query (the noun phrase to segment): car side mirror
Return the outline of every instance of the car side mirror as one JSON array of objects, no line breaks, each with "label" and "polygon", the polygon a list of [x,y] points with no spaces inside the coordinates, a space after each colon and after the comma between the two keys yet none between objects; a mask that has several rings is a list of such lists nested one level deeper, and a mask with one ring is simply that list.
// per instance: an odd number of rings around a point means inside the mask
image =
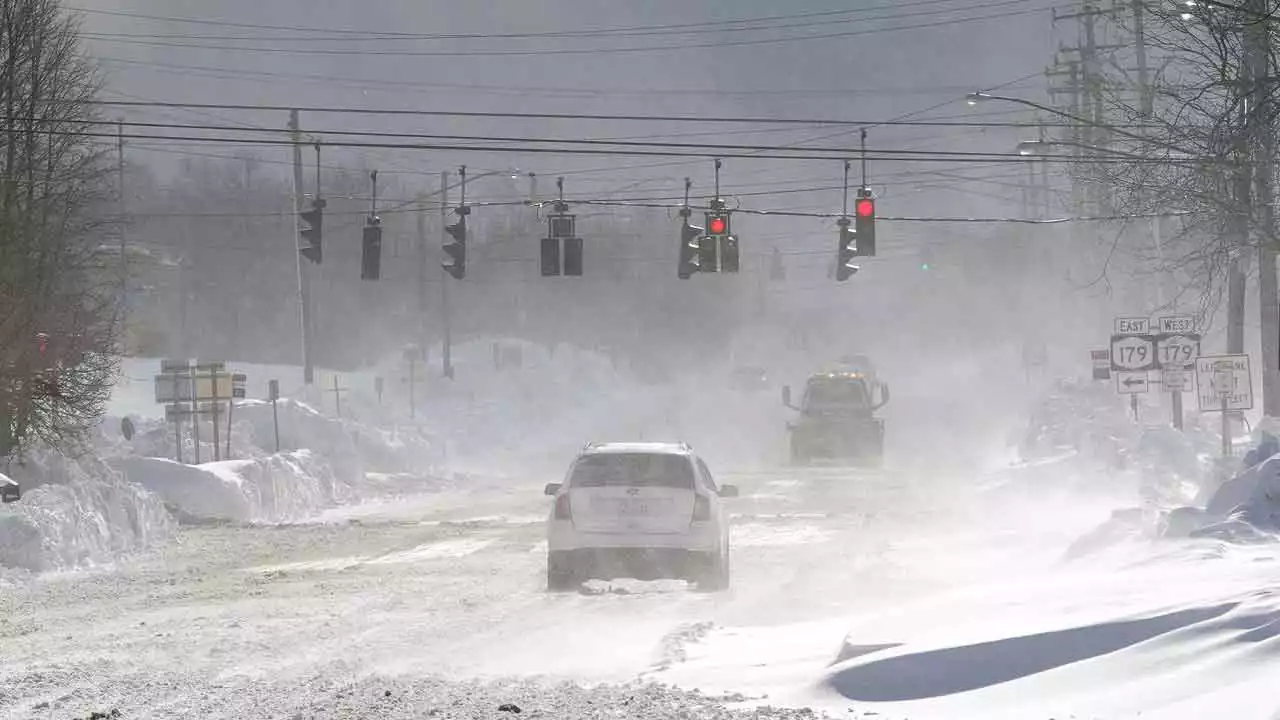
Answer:
[{"label": "car side mirror", "polygon": [[718,493],[720,497],[729,498],[734,498],[739,497],[739,489],[733,485],[727,484],[721,486]]},{"label": "car side mirror", "polygon": [[784,385],[782,388],[782,400],[783,404],[787,407],[792,407],[791,393],[791,389],[789,385]]},{"label": "car side mirror", "polygon": [[544,495],[549,496],[556,496],[562,488],[562,483],[548,483],[544,489]]}]

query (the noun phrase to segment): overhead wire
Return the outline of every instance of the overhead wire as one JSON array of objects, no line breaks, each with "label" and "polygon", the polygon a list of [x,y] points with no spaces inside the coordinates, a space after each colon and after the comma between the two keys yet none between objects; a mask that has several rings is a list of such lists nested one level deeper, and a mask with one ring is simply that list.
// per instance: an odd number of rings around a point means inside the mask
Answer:
[{"label": "overhead wire", "polygon": [[[1005,18],[1048,11],[1063,4],[1058,2],[1022,10],[1006,10],[1002,12],[902,25],[848,31],[709,42],[693,44],[671,44],[644,46],[611,46],[591,48],[560,48],[438,51],[414,50],[367,50],[312,48],[259,47],[244,45],[225,45],[114,38],[99,38],[99,41],[150,47],[163,47],[276,54],[343,56],[452,57],[479,56],[552,56],[594,54],[617,54],[749,46],[846,38],[875,34],[922,29]],[[998,0],[978,7],[1005,6],[1024,3],[1028,0]],[[941,12],[935,10],[928,14],[937,15]],[[943,10],[942,14],[957,10]]]}]

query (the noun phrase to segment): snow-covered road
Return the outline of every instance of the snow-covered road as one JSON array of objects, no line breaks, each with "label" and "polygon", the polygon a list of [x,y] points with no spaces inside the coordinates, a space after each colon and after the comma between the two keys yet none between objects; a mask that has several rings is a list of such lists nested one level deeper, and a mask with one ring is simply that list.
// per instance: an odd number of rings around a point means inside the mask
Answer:
[{"label": "snow-covered road", "polygon": [[[1109,513],[1109,500],[994,499],[976,483],[958,477],[787,470],[721,476],[744,490],[733,504],[733,589],[716,595],[694,592],[679,582],[590,583],[578,594],[545,593],[544,499],[538,483],[490,484],[332,510],[309,522],[275,526],[212,526],[183,529],[175,543],[116,568],[43,575],[0,589],[0,717],[70,717],[116,707],[127,717],[278,716],[346,706],[401,717],[469,697],[515,698],[546,709],[549,697],[574,698],[576,690],[543,694],[509,679],[525,677],[592,683],[616,684],[643,681],[670,683],[751,704],[811,705],[844,716],[930,695],[909,684],[894,686],[854,656],[832,669],[838,655],[905,656],[893,677],[911,676],[911,657],[935,662],[939,649],[1159,611],[1176,612],[1180,601],[1203,608],[1261,591],[1275,574],[1274,558],[1264,551],[1232,565],[1235,581],[1216,595],[1162,594],[1159,583],[1187,570],[1196,550],[1163,559],[1167,549],[1084,567],[1064,560],[1072,542]],[[468,696],[450,682],[496,681]],[[1144,583],[1111,583],[1109,572],[1137,573]],[[1073,707],[1070,694],[1043,709]],[[1019,706],[1037,713],[1041,706],[1020,697]],[[866,683],[890,689],[868,695]],[[704,700],[680,696],[684,708]],[[1253,627],[1273,622],[1254,614]],[[991,686],[1017,677],[992,676]]]}]

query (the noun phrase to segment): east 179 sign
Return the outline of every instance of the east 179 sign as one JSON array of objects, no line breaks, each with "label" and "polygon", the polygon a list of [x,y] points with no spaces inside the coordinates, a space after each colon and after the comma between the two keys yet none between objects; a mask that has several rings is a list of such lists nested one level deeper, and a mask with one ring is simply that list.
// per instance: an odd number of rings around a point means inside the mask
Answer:
[{"label": "east 179 sign", "polygon": [[1156,350],[1154,337],[1149,335],[1113,335],[1111,340],[1110,353],[1112,371],[1144,371],[1156,368]]}]

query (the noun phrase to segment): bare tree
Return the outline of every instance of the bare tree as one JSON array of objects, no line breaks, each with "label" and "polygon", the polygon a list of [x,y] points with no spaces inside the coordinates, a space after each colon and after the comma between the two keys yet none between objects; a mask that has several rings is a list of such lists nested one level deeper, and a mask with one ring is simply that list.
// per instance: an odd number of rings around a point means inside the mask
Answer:
[{"label": "bare tree", "polygon": [[56,0],[0,0],[0,458],[30,441],[39,439],[64,448],[100,419],[117,369],[116,332],[120,318],[123,281],[119,249],[104,242],[110,234],[111,170],[106,147],[92,136],[96,119],[92,102],[100,85],[93,65],[81,52],[76,21],[64,14]]}]

